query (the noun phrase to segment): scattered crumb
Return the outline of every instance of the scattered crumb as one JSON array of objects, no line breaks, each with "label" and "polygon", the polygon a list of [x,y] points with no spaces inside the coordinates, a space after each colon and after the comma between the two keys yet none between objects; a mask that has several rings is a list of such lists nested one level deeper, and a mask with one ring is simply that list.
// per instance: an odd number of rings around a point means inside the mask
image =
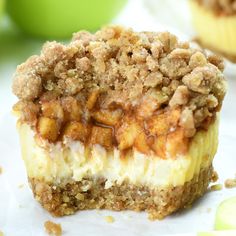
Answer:
[{"label": "scattered crumb", "polygon": [[0,232],[0,236],[4,236],[4,234],[1,230]]},{"label": "scattered crumb", "polygon": [[213,210],[211,208],[207,208],[207,213],[209,213]]},{"label": "scattered crumb", "polygon": [[236,186],[236,178],[234,179],[226,179],[224,183],[225,187],[228,188],[235,188]]},{"label": "scattered crumb", "polygon": [[20,189],[24,187],[24,184],[20,184],[19,183],[18,188],[20,188]]},{"label": "scattered crumb", "polygon": [[49,235],[60,236],[62,235],[62,229],[60,224],[56,224],[56,223],[50,221],[46,221],[44,224],[44,226],[46,231]]},{"label": "scattered crumb", "polygon": [[199,211],[197,212],[202,213],[203,211],[202,207],[200,207],[196,209]]},{"label": "scattered crumb", "polygon": [[111,216],[105,216],[105,219],[107,223],[112,223],[116,220]]},{"label": "scattered crumb", "polygon": [[219,178],[218,173],[215,171],[214,170],[212,176],[211,180],[214,184]]},{"label": "scattered crumb", "polygon": [[216,185],[212,185],[210,188],[211,191],[218,191],[222,190],[222,186],[223,188],[222,184],[214,184]]},{"label": "scattered crumb", "polygon": [[[0,165],[0,174],[2,174],[3,170],[3,169]],[[1,235],[0,234],[0,236],[1,236]]]}]

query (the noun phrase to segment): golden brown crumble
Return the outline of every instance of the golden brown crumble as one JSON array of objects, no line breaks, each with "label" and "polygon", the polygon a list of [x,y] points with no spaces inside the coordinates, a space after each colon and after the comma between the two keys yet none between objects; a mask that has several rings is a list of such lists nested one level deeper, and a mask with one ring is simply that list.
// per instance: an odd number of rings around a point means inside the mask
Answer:
[{"label": "golden brown crumble", "polygon": [[217,172],[215,171],[214,170],[211,178],[211,181],[214,183],[218,181],[219,177]]},{"label": "golden brown crumble", "polygon": [[4,234],[1,230],[0,232],[0,236],[4,236]]},{"label": "golden brown crumble", "polygon": [[0,174],[4,173],[3,172],[3,169],[0,165]]},{"label": "golden brown crumble", "polygon": [[44,224],[45,229],[46,231],[49,235],[60,236],[62,235],[62,229],[60,224],[57,224],[51,221],[46,221]]},{"label": "golden brown crumble", "polygon": [[[13,108],[20,113],[20,121],[29,123],[35,130],[41,138],[54,142],[59,141],[65,136],[89,144],[100,144],[107,148],[117,145],[120,150],[128,149],[134,145],[140,151],[146,153],[152,151],[164,156],[166,143],[173,143],[173,154],[187,150],[188,139],[194,136],[198,129],[207,129],[211,121],[215,119],[216,112],[220,110],[225,93],[225,82],[223,74],[223,64],[221,59],[215,56],[208,55],[202,50],[190,47],[187,42],[181,42],[173,35],[167,32],[160,33],[150,32],[137,32],[117,26],[109,26],[93,34],[84,31],[74,34],[72,42],[66,45],[55,42],[49,42],[44,45],[40,55],[31,57],[24,63],[18,66],[14,77],[13,90],[20,100]],[[174,144],[179,139],[179,145]]]},{"label": "golden brown crumble", "polygon": [[189,207],[193,202],[207,191],[208,184],[210,183],[213,169],[211,165],[208,167],[200,170],[199,174],[194,176],[193,179],[179,186],[175,186],[158,187],[152,190],[149,186],[135,185],[125,182],[121,184],[116,184],[109,188],[105,188],[106,179],[90,178],[91,179],[85,178],[80,181],[72,181],[68,183],[63,183],[56,185],[37,179],[29,178],[29,180],[35,197],[41,204],[47,210],[54,216],[61,216],[74,214],[77,210],[96,209],[105,209],[119,211],[124,210],[143,211],[147,211],[150,219],[162,219],[168,215],[180,209]]},{"label": "golden brown crumble", "polygon": [[234,0],[193,0],[196,1],[200,4],[208,9],[213,11],[214,12],[218,15],[232,15],[236,14],[236,1]]},{"label": "golden brown crumble", "polygon": [[236,178],[234,179],[226,179],[224,184],[226,188],[236,188]]}]

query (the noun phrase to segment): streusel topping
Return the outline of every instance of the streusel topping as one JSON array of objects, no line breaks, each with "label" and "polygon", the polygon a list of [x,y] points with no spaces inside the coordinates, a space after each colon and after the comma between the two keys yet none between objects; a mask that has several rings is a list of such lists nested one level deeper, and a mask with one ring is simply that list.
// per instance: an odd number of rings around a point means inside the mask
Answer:
[{"label": "streusel topping", "polygon": [[[147,142],[149,147],[155,143],[155,136],[159,137],[159,142],[167,140],[164,136],[174,131],[178,132],[178,137],[192,137],[198,128],[207,128],[216,113],[221,107],[226,90],[224,77],[222,72],[224,68],[222,60],[214,55],[208,55],[202,50],[198,48],[191,48],[188,42],[179,42],[177,37],[167,32],[158,33],[152,32],[138,32],[117,26],[109,26],[93,34],[84,31],[74,34],[72,42],[66,45],[55,42],[49,42],[44,45],[40,55],[31,57],[17,68],[13,84],[13,91],[21,101],[15,105],[14,109],[21,112],[21,120],[25,121],[36,127],[43,137],[53,142],[64,135],[87,142],[99,143],[106,147],[116,143],[122,149],[128,148],[135,143],[139,146],[139,142],[143,143]],[[125,133],[132,134],[124,144]],[[46,132],[47,127],[51,127],[54,131]],[[148,148],[141,145],[144,153]],[[107,126],[113,128],[107,130]]]},{"label": "streusel topping", "polygon": [[236,14],[236,0],[193,0],[196,1],[203,6],[212,11],[218,15],[232,15]]}]

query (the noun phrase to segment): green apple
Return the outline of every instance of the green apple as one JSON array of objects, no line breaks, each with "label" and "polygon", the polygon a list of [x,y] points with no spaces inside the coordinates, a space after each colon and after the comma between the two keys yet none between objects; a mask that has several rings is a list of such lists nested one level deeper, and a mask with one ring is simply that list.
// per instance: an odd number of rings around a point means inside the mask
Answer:
[{"label": "green apple", "polygon": [[4,0],[0,0],[0,19],[2,17],[4,9]]},{"label": "green apple", "polygon": [[[236,197],[233,197],[224,201],[218,206],[216,214],[215,223],[215,229],[218,230],[236,229]],[[236,234],[234,235],[236,236]]]},{"label": "green apple", "polygon": [[95,31],[103,25],[109,23],[116,14],[120,11],[127,1],[128,0],[7,0],[6,5],[7,11],[14,23],[26,33],[43,38],[65,38],[70,37],[72,33],[83,29],[91,31]]},{"label": "green apple", "polygon": [[236,230],[223,230],[225,231],[220,231],[204,232],[198,233],[197,236],[236,236]]}]

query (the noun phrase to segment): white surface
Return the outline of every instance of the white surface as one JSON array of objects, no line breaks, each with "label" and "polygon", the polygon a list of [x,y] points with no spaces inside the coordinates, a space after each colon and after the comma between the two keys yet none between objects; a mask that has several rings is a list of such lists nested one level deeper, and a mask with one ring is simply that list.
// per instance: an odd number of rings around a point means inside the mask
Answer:
[{"label": "white surface", "polygon": [[[43,228],[43,223],[47,220],[51,220],[62,223],[64,235],[114,235],[112,236],[121,235],[143,235],[147,236],[156,235],[182,235],[182,233],[193,233],[187,235],[195,235],[195,232],[213,230],[214,218],[216,206],[225,198],[236,195],[236,189],[229,190],[225,189],[221,191],[208,193],[200,200],[195,204],[193,208],[166,218],[165,220],[152,222],[147,220],[147,215],[143,213],[126,212],[88,211],[80,212],[73,216],[58,218],[53,218],[33,199],[32,194],[28,186],[23,162],[20,157],[20,152],[17,134],[15,128],[15,120],[10,114],[11,107],[16,99],[11,93],[11,78],[16,65],[34,52],[38,52],[42,42],[34,42],[17,35],[18,48],[13,48],[17,40],[10,40],[14,33],[4,32],[2,34],[9,38],[5,45],[1,45],[1,34],[0,37],[0,148],[1,152],[0,157],[0,164],[3,168],[3,173],[0,177],[0,230],[7,235],[21,236],[26,235],[45,235]],[[226,68],[226,75],[228,78],[229,89],[225,100],[221,118],[220,133],[220,143],[218,152],[215,159],[215,168],[219,174],[221,184],[227,178],[233,177],[236,172],[236,161],[235,157],[236,149],[236,125],[235,121],[236,113],[236,69],[231,65]],[[150,15],[148,9],[143,9],[139,1],[133,0],[121,15],[115,22],[131,26],[138,30],[169,30],[183,37],[190,36],[186,30],[190,26],[187,24],[183,26],[185,14],[180,14],[178,20],[174,17],[177,13],[177,7],[181,5],[185,0],[152,1],[160,4],[160,12],[156,15],[157,21]],[[107,223],[103,218],[108,215],[112,215],[115,218],[115,222],[111,224]],[[8,59],[2,57],[5,47],[10,52]],[[168,4],[171,2],[176,2],[176,9],[172,8],[172,12]],[[21,184],[25,185],[21,188],[17,187]],[[172,16],[167,19],[167,15]]]}]

